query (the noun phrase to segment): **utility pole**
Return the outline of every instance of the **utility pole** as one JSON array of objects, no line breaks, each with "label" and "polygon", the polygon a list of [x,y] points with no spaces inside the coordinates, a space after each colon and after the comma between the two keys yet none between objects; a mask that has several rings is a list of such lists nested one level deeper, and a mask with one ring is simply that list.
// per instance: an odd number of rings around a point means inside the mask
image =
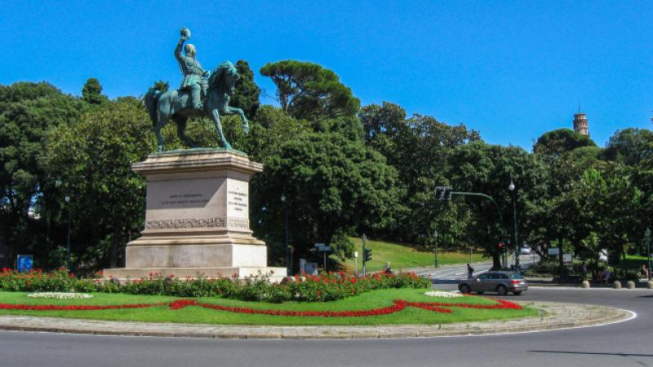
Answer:
[{"label": "utility pole", "polygon": [[366,253],[367,255],[366,246],[366,239],[367,239],[365,234],[363,234],[361,238],[362,238],[363,248],[363,277],[367,276],[366,275]]},{"label": "utility pole", "polygon": [[287,275],[292,277],[292,267],[291,250],[289,246],[288,218],[288,212],[287,207],[286,198],[283,193],[280,198],[284,206],[284,219],[285,241],[286,259]]},{"label": "utility pole", "polygon": [[513,182],[512,173],[511,175],[511,179],[509,187],[508,187],[512,195],[513,212],[514,232],[513,243],[514,247],[515,267],[515,271],[520,274],[520,267],[519,260],[520,250],[518,234],[517,212],[516,201],[516,195],[515,186]]},{"label": "utility pole", "polygon": [[[442,186],[436,186],[435,191],[435,197],[440,200],[451,200],[453,195],[472,196],[477,196],[482,197],[489,200],[493,203],[497,210],[499,216],[500,226],[500,233],[502,237],[505,232],[506,228],[504,225],[504,223],[501,209],[496,202],[491,196],[482,193],[470,192],[462,192],[452,191],[452,187]],[[501,262],[502,258],[506,254],[499,253],[499,262]],[[499,264],[505,267],[505,259],[503,264]]]},{"label": "utility pole", "polygon": [[68,215],[67,237],[66,258],[66,268],[70,273],[71,267],[71,252],[70,248],[71,240],[71,228],[72,214],[70,202],[70,196],[66,195],[65,197],[65,201],[67,205]]},{"label": "utility pole", "polygon": [[650,235],[651,237],[651,232],[649,228],[647,228],[645,232],[645,241],[647,245],[647,253],[648,273],[648,281],[651,281],[651,259],[650,244],[651,240]]}]

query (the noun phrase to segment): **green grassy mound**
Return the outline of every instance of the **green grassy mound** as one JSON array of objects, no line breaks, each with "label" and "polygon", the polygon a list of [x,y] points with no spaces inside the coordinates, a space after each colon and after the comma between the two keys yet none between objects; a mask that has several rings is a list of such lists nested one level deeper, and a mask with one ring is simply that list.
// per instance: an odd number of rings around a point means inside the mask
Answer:
[{"label": "green grassy mound", "polygon": [[[367,272],[373,272],[382,270],[386,262],[390,262],[391,266],[394,271],[418,267],[430,266],[434,266],[434,253],[431,251],[420,251],[410,246],[381,241],[366,240],[366,247],[373,250],[372,260],[367,263]],[[454,264],[464,264],[470,262],[470,256],[469,252],[448,252],[440,250],[438,253],[438,259],[439,265]],[[359,252],[358,267],[359,272],[362,272],[362,240],[359,238],[351,238],[355,245],[355,251]],[[355,269],[355,259],[349,259],[343,263],[348,272],[353,273]],[[489,260],[489,258],[484,258],[481,253],[474,253],[472,257],[472,261],[480,261]]]}]

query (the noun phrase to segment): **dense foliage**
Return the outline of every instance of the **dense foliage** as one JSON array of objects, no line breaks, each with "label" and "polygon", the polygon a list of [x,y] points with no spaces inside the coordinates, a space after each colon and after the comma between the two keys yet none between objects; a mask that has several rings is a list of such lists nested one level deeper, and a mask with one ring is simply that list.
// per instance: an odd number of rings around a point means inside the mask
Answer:
[{"label": "dense foliage", "polygon": [[[612,264],[629,253],[645,254],[642,236],[653,216],[653,133],[647,129],[627,128],[616,132],[603,149],[591,140],[567,128],[546,132],[536,139],[532,153],[518,147],[485,144],[478,132],[461,125],[449,125],[430,116],[408,114],[401,106],[387,102],[363,106],[334,72],[316,64],[289,60],[266,64],[260,73],[274,82],[280,107],[259,105],[260,90],[246,60],[236,63],[241,75],[231,104],[243,108],[251,120],[249,136],[244,133],[236,117],[223,117],[224,130],[231,144],[265,166],[264,172],[253,177],[251,184],[251,224],[256,236],[267,242],[271,264],[285,264],[285,228],[294,252],[295,270],[299,257],[317,260],[314,243],[329,243],[339,258],[351,257],[354,249],[350,237],[365,234],[369,237],[411,244],[430,251],[437,240],[440,246],[459,250],[484,249],[498,267],[501,255],[498,242],[528,244],[546,260],[549,247],[559,247],[592,264],[599,263],[599,251],[608,250]],[[100,81],[88,78],[79,97],[66,95],[47,83],[18,83],[0,88],[0,264],[13,267],[16,254],[34,254],[37,267],[52,268],[66,265],[66,232],[71,222],[71,269],[89,271],[121,264],[125,244],[142,229],[145,187],[142,178],[130,171],[130,164],[144,159],[155,148],[150,124],[141,102],[131,96],[112,100],[103,95]],[[187,132],[201,146],[218,146],[217,134],[208,119],[190,120]],[[456,192],[489,195],[493,201],[478,196],[456,194],[448,201],[436,197],[435,186],[450,186]],[[183,148],[172,124],[163,129],[167,148]],[[514,191],[507,189],[513,181]]]}]

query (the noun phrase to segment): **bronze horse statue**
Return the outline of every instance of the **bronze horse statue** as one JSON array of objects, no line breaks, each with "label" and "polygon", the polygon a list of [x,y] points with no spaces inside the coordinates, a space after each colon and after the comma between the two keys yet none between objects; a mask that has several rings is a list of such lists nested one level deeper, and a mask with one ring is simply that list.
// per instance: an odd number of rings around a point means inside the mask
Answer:
[{"label": "bronze horse statue", "polygon": [[234,86],[239,77],[236,67],[230,62],[226,61],[219,65],[209,77],[207,95],[201,110],[194,109],[192,105],[189,91],[183,90],[172,90],[163,93],[155,87],[149,89],[144,98],[148,113],[153,123],[153,127],[158,143],[158,152],[163,151],[163,140],[160,131],[171,118],[176,123],[178,137],[192,149],[198,146],[185,134],[186,124],[189,117],[198,116],[207,116],[211,118],[219,134],[224,148],[233,149],[224,136],[220,119],[220,115],[240,115],[244,132],[248,133],[249,127],[248,122],[242,109],[229,106],[229,101],[235,90]]}]

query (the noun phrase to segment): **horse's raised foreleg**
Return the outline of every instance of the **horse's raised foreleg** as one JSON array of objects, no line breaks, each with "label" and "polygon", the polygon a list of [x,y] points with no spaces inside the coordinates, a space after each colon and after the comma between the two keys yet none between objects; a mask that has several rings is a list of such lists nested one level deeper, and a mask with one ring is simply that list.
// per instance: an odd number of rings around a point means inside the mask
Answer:
[{"label": "horse's raised foreleg", "polygon": [[242,122],[242,124],[243,130],[245,134],[248,134],[249,128],[248,121],[245,115],[243,110],[239,108],[230,106],[226,106],[225,111],[224,109],[223,114],[228,115],[232,115],[237,114],[240,118]]},{"label": "horse's raised foreleg", "polygon": [[220,120],[220,115],[218,109],[215,108],[211,110],[211,116],[217,131],[219,132],[220,137],[222,144],[225,149],[232,149],[231,145],[229,143],[226,139],[223,132],[222,127]]},{"label": "horse's raised foreleg", "polygon": [[177,116],[174,119],[177,125],[177,134],[180,139],[181,140],[190,148],[196,148],[197,146],[186,134],[185,132],[186,128],[186,123],[188,119],[187,117]]}]

